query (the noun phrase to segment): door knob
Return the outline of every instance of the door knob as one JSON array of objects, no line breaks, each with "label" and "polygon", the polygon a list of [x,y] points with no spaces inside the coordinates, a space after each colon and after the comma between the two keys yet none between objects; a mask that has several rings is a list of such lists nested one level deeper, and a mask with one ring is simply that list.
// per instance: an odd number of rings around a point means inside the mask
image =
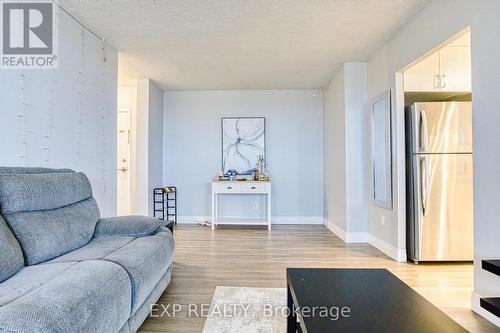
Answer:
[{"label": "door knob", "polygon": [[121,167],[123,168],[118,168],[117,170],[122,172],[126,172],[127,170],[127,168],[125,167]]}]

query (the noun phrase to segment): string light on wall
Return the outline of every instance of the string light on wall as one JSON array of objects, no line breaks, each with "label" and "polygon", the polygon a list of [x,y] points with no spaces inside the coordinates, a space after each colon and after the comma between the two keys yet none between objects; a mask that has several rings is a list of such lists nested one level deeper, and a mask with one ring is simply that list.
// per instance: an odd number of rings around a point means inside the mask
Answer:
[{"label": "string light on wall", "polygon": [[116,82],[116,52],[101,38],[83,25],[79,26],[71,19],[71,15],[62,9],[53,17],[61,33],[58,40],[58,46],[60,58],[58,68],[40,71],[18,69],[5,76],[5,81],[12,85],[12,95],[3,103],[10,111],[6,110],[7,116],[13,117],[12,127],[6,135],[12,136],[12,144],[2,157],[6,164],[26,167],[31,166],[66,167],[86,172],[93,183],[103,206],[110,209],[104,214],[113,214],[113,203],[115,199],[115,162]]},{"label": "string light on wall", "polygon": [[[51,160],[50,156],[51,152],[50,148],[51,148],[51,138],[53,126],[53,121],[55,105],[55,100],[54,93],[56,86],[56,69],[52,67],[51,72],[50,99],[50,105],[49,109],[47,113],[48,118],[47,131],[44,136],[45,142],[45,146],[43,149],[45,152],[45,163],[47,167],[51,165]],[[59,26],[59,15],[55,15],[54,20],[56,26]]]},{"label": "string light on wall", "polygon": [[[106,169],[108,155],[107,152],[108,146],[107,137],[106,132],[107,134],[106,110],[104,107],[105,103],[101,103],[101,117],[103,124],[103,131],[102,135],[103,143],[103,157],[105,157],[101,160],[102,166],[102,174],[103,192],[105,197],[107,193],[106,180],[105,182],[107,171],[107,167]],[[102,100],[106,100],[105,86],[105,82],[106,76],[105,78],[106,66],[106,57],[105,42],[103,39],[101,47],[102,51],[102,55],[103,67],[101,71],[101,87],[100,91]]]},{"label": "string light on wall", "polygon": [[26,119],[25,121],[26,115],[25,111],[24,90],[24,83],[25,75],[21,69],[19,77],[19,85],[20,89],[19,90],[20,112],[19,116],[21,119],[22,136],[21,138],[22,152],[20,156],[22,166],[26,166],[26,155],[27,151],[26,134]]},{"label": "string light on wall", "polygon": [[79,96],[79,117],[77,129],[77,140],[76,144],[77,148],[76,153],[75,168],[78,168],[81,164],[81,141],[83,121],[83,99],[84,79],[85,61],[84,63],[85,55],[85,32],[82,26],[81,33],[82,56],[81,59],[81,69],[78,73],[79,77],[79,89],[77,93]]},{"label": "string light on wall", "polygon": [[48,119],[47,133],[45,136],[46,145],[45,145],[44,149],[46,153],[46,157],[45,162],[46,162],[46,166],[50,166],[50,156],[51,136],[53,124],[54,104],[55,77],[56,75],[55,69],[52,69],[50,94],[50,107],[48,113],[47,111]]}]

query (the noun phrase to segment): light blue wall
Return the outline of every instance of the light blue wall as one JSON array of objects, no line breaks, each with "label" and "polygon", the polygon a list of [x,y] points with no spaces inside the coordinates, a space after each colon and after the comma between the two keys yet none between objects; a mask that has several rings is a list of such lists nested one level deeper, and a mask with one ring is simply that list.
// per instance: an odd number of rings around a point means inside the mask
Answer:
[{"label": "light blue wall", "polygon": [[[176,185],[179,189],[179,214],[184,221],[193,222],[211,214],[211,179],[221,170],[221,134],[220,121],[223,116],[264,116],[266,120],[267,158],[273,183],[273,202],[272,213],[275,223],[322,223],[323,209],[323,120],[322,91],[200,91],[166,92],[164,96],[164,143],[165,155],[164,183]],[[237,197],[228,197],[226,201],[221,203],[221,214],[228,216],[261,215],[263,200],[256,198],[259,209],[255,209],[253,200],[243,200]]]}]

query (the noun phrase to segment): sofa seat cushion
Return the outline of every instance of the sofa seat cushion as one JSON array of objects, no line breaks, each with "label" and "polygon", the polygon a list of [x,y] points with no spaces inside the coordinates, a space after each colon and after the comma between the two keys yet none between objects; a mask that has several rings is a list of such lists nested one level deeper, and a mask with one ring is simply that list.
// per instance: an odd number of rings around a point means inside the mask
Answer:
[{"label": "sofa seat cushion", "polygon": [[132,316],[146,299],[151,292],[170,266],[172,265],[175,246],[171,231],[163,227],[155,235],[137,238],[124,246],[105,257],[104,260],[112,261],[122,266],[128,272],[132,285]]},{"label": "sofa seat cushion", "polygon": [[99,259],[109,261],[117,264],[123,267],[127,272],[132,284],[132,315],[139,308],[172,263],[174,252],[174,240],[170,231],[163,226],[153,235],[139,238],[121,236],[111,237],[103,237],[95,238],[88,244],[79,249],[57,258],[50,261],[50,263],[58,262],[88,260]]},{"label": "sofa seat cushion", "polygon": [[74,262],[89,260],[98,260],[102,259],[108,255],[119,249],[125,245],[133,241],[136,237],[118,236],[116,237],[106,237],[96,238],[92,239],[89,243],[80,248],[58,257],[51,260],[47,263]]},{"label": "sofa seat cushion", "polygon": [[123,268],[113,263],[104,261],[86,261],[78,263],[70,262],[65,263],[43,264],[24,268],[8,280],[0,284],[0,331],[15,332],[117,332],[127,321],[130,315],[130,299],[132,291],[129,277]]},{"label": "sofa seat cushion", "polygon": [[20,270],[24,265],[24,260],[23,253],[19,244],[17,240],[12,233],[10,229],[1,215],[0,216],[0,283],[9,278]]}]

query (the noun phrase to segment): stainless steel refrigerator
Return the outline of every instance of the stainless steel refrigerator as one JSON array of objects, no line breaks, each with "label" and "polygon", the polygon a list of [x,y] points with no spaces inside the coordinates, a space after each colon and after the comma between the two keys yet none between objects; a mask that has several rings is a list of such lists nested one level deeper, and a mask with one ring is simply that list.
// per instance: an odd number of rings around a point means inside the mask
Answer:
[{"label": "stainless steel refrigerator", "polygon": [[470,102],[431,102],[427,103],[416,103],[406,108],[407,193],[407,246],[408,258],[414,262],[425,261],[471,261],[473,257],[473,185],[472,130],[472,107]]}]

